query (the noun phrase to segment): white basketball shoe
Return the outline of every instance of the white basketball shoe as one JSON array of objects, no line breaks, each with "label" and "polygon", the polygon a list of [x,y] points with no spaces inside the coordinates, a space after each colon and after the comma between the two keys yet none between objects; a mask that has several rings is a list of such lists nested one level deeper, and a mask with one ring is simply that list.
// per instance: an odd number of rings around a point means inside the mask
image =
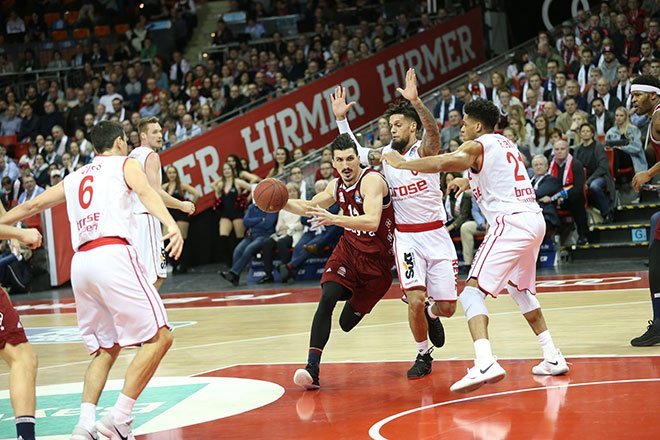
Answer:
[{"label": "white basketball shoe", "polygon": [[545,359],[531,369],[534,375],[548,375],[555,376],[559,375],[566,374],[569,370],[568,364],[563,356],[558,349],[554,359]]},{"label": "white basketball shoe", "polygon": [[453,384],[450,388],[451,391],[457,393],[468,393],[476,390],[486,383],[495,383],[501,381],[506,376],[506,372],[498,363],[494,358],[491,364],[481,368],[475,364],[475,366],[467,370],[467,374],[461,379]]}]

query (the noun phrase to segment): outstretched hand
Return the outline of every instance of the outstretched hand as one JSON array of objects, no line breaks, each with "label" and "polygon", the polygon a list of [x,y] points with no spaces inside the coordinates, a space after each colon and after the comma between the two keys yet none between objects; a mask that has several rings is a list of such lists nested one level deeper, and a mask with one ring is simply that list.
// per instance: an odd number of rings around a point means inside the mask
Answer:
[{"label": "outstretched hand", "polygon": [[397,88],[397,91],[407,100],[412,102],[419,98],[417,87],[417,81],[414,69],[410,68],[406,73],[405,85],[405,89]]},{"label": "outstretched hand", "polygon": [[447,193],[451,193],[455,191],[457,196],[466,191],[470,187],[468,178],[455,178],[447,184]]},{"label": "outstretched hand", "polygon": [[308,209],[305,216],[311,217],[310,223],[315,227],[322,226],[329,226],[334,224],[335,218],[338,217],[325,209],[316,206]]},{"label": "outstretched hand", "polygon": [[336,120],[341,120],[346,119],[346,115],[350,110],[356,103],[354,102],[346,103],[346,93],[345,88],[341,86],[337,86],[335,89],[335,93],[331,94],[332,109],[335,116]]},{"label": "outstretched hand", "polygon": [[164,235],[162,239],[164,241],[169,240],[169,245],[165,248],[165,252],[172,258],[178,260],[181,254],[183,248],[184,240],[182,236],[181,232],[178,226],[174,223],[173,225],[167,228],[167,234]]}]

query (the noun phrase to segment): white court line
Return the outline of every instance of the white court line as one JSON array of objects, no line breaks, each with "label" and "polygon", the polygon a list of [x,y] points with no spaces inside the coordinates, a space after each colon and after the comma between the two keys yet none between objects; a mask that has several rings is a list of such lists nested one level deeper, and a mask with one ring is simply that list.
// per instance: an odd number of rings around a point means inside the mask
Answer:
[{"label": "white court line", "polygon": [[643,379],[632,379],[592,382],[567,384],[528,388],[476,396],[452,400],[423,406],[395,414],[383,419],[371,426],[369,430],[369,436],[375,440],[387,440],[387,438],[380,434],[380,430],[388,423],[398,418],[417,412],[423,411],[429,409],[452,404],[477,400],[486,398],[495,397],[527,392],[568,387],[603,385],[619,383],[634,383],[660,381],[660,378],[647,378]]},{"label": "white court line", "polygon": [[[308,335],[310,331],[301,332],[278,335],[260,337],[217,342],[213,343],[185,346],[170,348],[169,352],[184,350],[190,350],[234,344],[240,344],[248,342],[264,341],[268,340],[291,337]],[[558,311],[562,311],[576,309],[610,307],[615,307],[627,305],[647,304],[648,301],[601,304],[549,308],[542,308],[543,312]],[[369,325],[364,325],[359,328],[360,330],[400,325],[408,325],[408,321],[399,321],[395,322]],[[57,368],[59,368],[82,364],[88,364],[90,360],[86,360],[41,367],[39,369],[40,371]],[[519,310],[493,313],[489,316],[499,316],[516,314],[520,314]],[[465,319],[464,315],[448,318],[454,320],[461,319]],[[132,356],[132,354],[120,354],[117,358]],[[340,332],[341,328],[331,329],[331,332]],[[0,373],[0,377],[9,375],[9,372],[5,373]]]},{"label": "white court line", "polygon": [[[166,311],[186,311],[211,310],[257,308],[261,308],[299,306],[303,306],[316,303],[314,300],[307,302],[295,302],[283,303],[261,304],[248,304],[240,305],[218,306],[180,307],[169,307],[165,304]],[[605,289],[589,290],[564,291],[550,292],[538,292],[535,296],[556,295],[583,294],[622,293],[629,293],[632,291],[648,291],[648,288],[640,288]],[[58,316],[71,315],[76,315],[76,312],[59,312],[57,313],[33,314],[28,313],[24,314],[19,313],[21,319],[25,318],[49,316],[58,315]],[[399,297],[395,298],[380,299],[379,303],[385,302],[398,301],[403,303]],[[57,309],[67,308],[65,309],[73,308],[75,303],[67,303],[62,307]],[[46,305],[50,303],[41,303],[35,304],[33,306]],[[503,293],[499,297],[505,297],[509,294]],[[19,307],[31,304],[18,304]],[[175,297],[172,299],[184,298],[186,297]],[[234,301],[242,301],[238,299]]]}]

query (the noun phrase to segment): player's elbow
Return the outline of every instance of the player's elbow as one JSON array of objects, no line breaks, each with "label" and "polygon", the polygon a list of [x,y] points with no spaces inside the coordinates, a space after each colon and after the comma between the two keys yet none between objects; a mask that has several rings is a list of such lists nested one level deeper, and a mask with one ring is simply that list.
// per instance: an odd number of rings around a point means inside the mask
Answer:
[{"label": "player's elbow", "polygon": [[379,229],[380,218],[368,218],[365,222],[365,223],[362,229],[368,232],[375,232]]}]

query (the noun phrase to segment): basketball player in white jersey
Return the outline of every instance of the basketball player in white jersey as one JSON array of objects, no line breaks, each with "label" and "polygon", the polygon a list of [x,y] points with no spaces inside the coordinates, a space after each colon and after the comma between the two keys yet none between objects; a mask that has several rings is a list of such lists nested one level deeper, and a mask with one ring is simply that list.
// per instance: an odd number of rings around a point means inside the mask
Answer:
[{"label": "basketball player in white jersey", "polygon": [[[182,250],[183,240],[176,223],[167,210],[159,194],[150,186],[140,165],[136,160],[125,157],[127,152],[126,136],[119,123],[103,120],[92,129],[91,139],[97,154],[92,162],[66,177],[64,181],[50,188],[39,196],[13,209],[0,219],[1,224],[12,224],[65,201],[70,222],[72,245],[75,252],[71,267],[71,281],[76,304],[78,322],[83,342],[93,357],[85,375],[80,418],[71,438],[77,440],[98,438],[97,431],[112,439],[134,439],[131,427],[131,412],[136,400],[146,386],[173,341],[163,304],[155,288],[147,280],[133,242],[132,226],[135,216],[132,211],[134,192],[149,211],[166,226],[168,232],[164,238],[171,240],[166,250],[173,258],[178,258]],[[100,421],[96,422],[96,405],[103,389],[109,372],[123,347],[141,345],[127,370],[124,385],[115,405]]]},{"label": "basketball player in white jersey", "polygon": [[466,376],[451,386],[451,391],[464,393],[476,390],[485,383],[494,383],[503,379],[506,373],[493,356],[488,336],[488,311],[485,304],[485,294],[495,297],[505,288],[517,304],[537,337],[543,351],[544,360],[532,368],[533,375],[558,375],[568,372],[568,366],[563,356],[553,343],[535,294],[536,264],[539,249],[545,233],[545,222],[517,147],[503,136],[492,132],[499,119],[499,111],[493,103],[485,100],[476,100],[464,106],[463,133],[466,140],[456,152],[408,161],[397,152],[389,152],[382,158],[395,168],[428,173],[444,171],[468,171],[468,179],[455,179],[449,189],[466,190],[469,186],[488,222],[491,226],[473,261],[466,286],[459,296],[474,343],[476,355],[475,366],[469,369]]},{"label": "basketball player in white jersey", "polygon": [[[386,163],[382,163],[384,175],[391,190],[395,214],[396,227],[394,245],[399,281],[408,305],[409,324],[415,340],[418,354],[414,364],[407,373],[408,379],[418,379],[432,372],[432,347],[428,347],[427,331],[433,346],[442,347],[446,339],[439,316],[451,317],[455,312],[457,296],[456,276],[457,258],[454,245],[445,226],[446,214],[442,202],[443,196],[438,173],[421,173],[395,169]],[[362,163],[374,166],[381,165],[380,154],[398,150],[407,161],[437,155],[440,150],[439,132],[436,120],[418,96],[415,69],[408,69],[406,76],[406,89],[396,89],[407,101],[391,105],[385,116],[389,123],[392,135],[392,143],[380,149],[368,149],[361,146],[351,131],[346,118],[347,113],[355,103],[346,104],[344,88],[337,87],[331,98],[340,133],[350,133],[358,149]],[[422,127],[426,130],[422,139],[417,139],[417,131]],[[427,296],[435,301],[431,306],[426,303]]]},{"label": "basketball player in white jersey", "polygon": [[[162,129],[156,116],[139,120],[138,131],[142,145],[132,150],[129,156],[139,162],[143,169],[152,188],[159,193],[168,208],[177,209],[190,215],[195,212],[195,205],[189,201],[181,201],[173,197],[162,189],[162,177],[161,164],[158,152],[162,147],[163,143]],[[134,195],[134,209],[136,230],[134,243],[141,261],[145,268],[149,282],[159,289],[167,275],[167,265],[163,246],[161,225],[155,217],[150,214],[138,197]]]}]

